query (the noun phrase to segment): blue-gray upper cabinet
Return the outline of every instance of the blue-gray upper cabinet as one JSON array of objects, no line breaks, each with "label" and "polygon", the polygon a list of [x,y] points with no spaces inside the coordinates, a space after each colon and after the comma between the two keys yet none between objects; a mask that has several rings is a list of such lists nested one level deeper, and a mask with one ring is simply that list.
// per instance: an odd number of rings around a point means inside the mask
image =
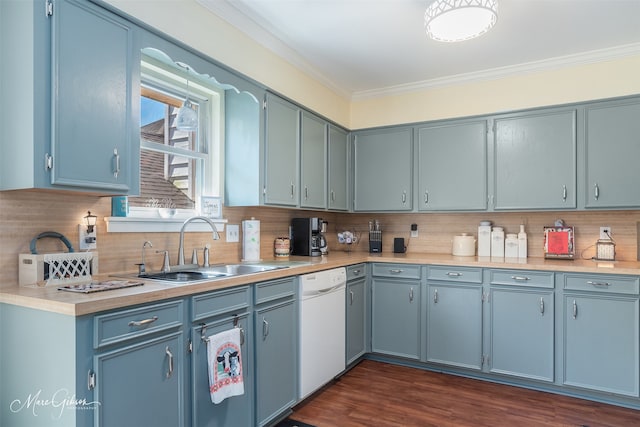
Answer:
[{"label": "blue-gray upper cabinet", "polygon": [[640,159],[640,99],[635,99],[595,104],[586,107],[585,157],[586,183],[584,195],[585,208],[637,208],[640,204],[640,188],[637,184],[639,179],[638,170],[638,159]]},{"label": "blue-gray upper cabinet", "polygon": [[300,206],[304,208],[313,208],[322,209],[327,208],[327,125],[325,121],[318,117],[306,111],[302,111],[301,116],[301,159],[300,182]]},{"label": "blue-gray upper cabinet", "polygon": [[346,131],[333,125],[328,125],[328,167],[329,171],[328,182],[328,209],[335,210],[345,211],[349,209],[348,198],[348,193],[349,138],[349,133]]},{"label": "blue-gray upper cabinet", "polygon": [[139,94],[134,93],[131,75],[139,71],[139,52],[134,50],[134,30],[129,23],[91,3],[72,0],[55,0],[46,15],[44,2],[2,2],[2,38],[14,39],[15,45],[3,52],[3,63],[12,65],[3,69],[3,86],[8,88],[2,99],[3,123],[1,183],[3,189],[32,188],[49,188],[94,191],[110,194],[138,193],[139,183],[139,141],[132,111]]},{"label": "blue-gray upper cabinet", "polygon": [[297,206],[299,202],[298,182],[299,178],[300,117],[300,108],[291,103],[268,92],[266,96],[265,153],[265,184],[264,203],[270,205]]},{"label": "blue-gray upper cabinet", "polygon": [[576,109],[555,109],[522,114],[499,116],[494,121],[494,194],[493,209],[498,210],[521,209],[567,209],[576,207]]},{"label": "blue-gray upper cabinet", "polygon": [[413,206],[412,202],[413,164],[413,129],[408,127],[390,128],[356,132],[353,140],[354,162],[354,211],[411,211]]},{"label": "blue-gray upper cabinet", "polygon": [[417,206],[420,211],[459,210],[485,210],[487,206],[487,125],[486,121],[464,123],[459,122],[417,127],[418,173],[418,185]]}]

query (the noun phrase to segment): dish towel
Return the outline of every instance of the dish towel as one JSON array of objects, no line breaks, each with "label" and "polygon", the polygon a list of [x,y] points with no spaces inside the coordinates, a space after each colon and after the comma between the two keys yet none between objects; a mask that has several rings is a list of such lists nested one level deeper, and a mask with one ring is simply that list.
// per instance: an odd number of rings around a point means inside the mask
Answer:
[{"label": "dish towel", "polygon": [[243,374],[241,354],[241,332],[240,328],[233,328],[231,329],[208,337],[207,346],[208,369],[209,383],[211,399],[214,404],[218,404],[228,397],[236,396],[244,394]]}]

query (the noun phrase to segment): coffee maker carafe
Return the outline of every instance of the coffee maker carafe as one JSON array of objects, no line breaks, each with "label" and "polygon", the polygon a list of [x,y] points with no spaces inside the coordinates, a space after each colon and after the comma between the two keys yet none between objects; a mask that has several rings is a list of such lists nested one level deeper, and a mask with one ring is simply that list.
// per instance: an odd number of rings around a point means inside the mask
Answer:
[{"label": "coffee maker carafe", "polygon": [[319,256],[323,253],[321,251],[322,241],[322,224],[323,222],[321,218],[314,217],[310,218],[293,218],[291,224],[292,255],[311,256]]}]

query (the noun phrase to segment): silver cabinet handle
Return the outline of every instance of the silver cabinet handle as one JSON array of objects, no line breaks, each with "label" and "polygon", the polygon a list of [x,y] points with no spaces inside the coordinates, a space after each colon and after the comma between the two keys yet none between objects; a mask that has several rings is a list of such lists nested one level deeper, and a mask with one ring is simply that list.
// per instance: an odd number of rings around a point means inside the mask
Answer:
[{"label": "silver cabinet handle", "polygon": [[414,298],[414,288],[412,287],[410,288],[409,299],[410,303],[413,302]]},{"label": "silver cabinet handle", "polygon": [[114,148],[113,154],[114,156],[115,162],[114,177],[117,178],[120,172],[120,156],[118,152],[117,148]]},{"label": "silver cabinet handle", "polygon": [[266,319],[266,318],[263,317],[263,340],[264,338],[265,340],[269,333],[269,324]]},{"label": "silver cabinet handle", "polygon": [[517,281],[526,281],[530,280],[530,278],[525,276],[512,276],[511,279]]},{"label": "silver cabinet handle", "polygon": [[403,272],[403,270],[401,269],[391,269],[388,271],[392,274],[399,274]]},{"label": "silver cabinet handle", "polygon": [[403,191],[402,198],[402,203],[404,204],[406,203],[406,199],[407,193],[406,191]]},{"label": "silver cabinet handle", "polygon": [[595,183],[594,186],[594,196],[595,200],[598,200],[599,198],[599,187],[597,183]]},{"label": "silver cabinet handle", "polygon": [[563,190],[562,197],[563,201],[566,201],[567,197],[567,189],[566,185],[563,185]]},{"label": "silver cabinet handle", "polygon": [[166,378],[170,378],[172,376],[174,369],[174,360],[173,355],[170,350],[169,346],[167,346],[165,350],[165,352],[169,359],[169,366],[168,371],[166,374]]},{"label": "silver cabinet handle", "polygon": [[356,276],[360,275],[361,274],[361,270],[359,269],[355,269],[357,270],[352,270],[353,275]]},{"label": "silver cabinet handle", "polygon": [[305,199],[308,199],[309,195],[308,187],[306,185],[305,187]]},{"label": "silver cabinet handle", "polygon": [[334,190],[331,190],[330,194],[330,198],[332,202],[335,202],[335,194]]},{"label": "silver cabinet handle", "polygon": [[436,288],[434,291],[433,301],[435,305],[436,304],[438,303],[438,292]]},{"label": "silver cabinet handle", "polygon": [[461,277],[463,274],[459,272],[449,272],[448,271],[447,276],[452,277]]},{"label": "silver cabinet handle", "polygon": [[610,286],[611,285],[607,282],[599,282],[587,281],[587,284],[591,285],[595,287],[605,287],[605,288]]},{"label": "silver cabinet handle", "polygon": [[293,181],[290,185],[291,190],[290,192],[290,196],[293,200],[294,197],[295,187],[293,183]]},{"label": "silver cabinet handle", "polygon": [[128,326],[132,327],[136,327],[145,326],[150,324],[153,323],[158,320],[158,316],[152,316],[154,317],[138,321],[129,321]]},{"label": "silver cabinet handle", "polygon": [[425,190],[424,195],[424,204],[427,205],[429,201],[429,194],[428,190]]},{"label": "silver cabinet handle", "polygon": [[543,297],[541,297],[540,300],[540,311],[541,315],[544,315],[545,306]]},{"label": "silver cabinet handle", "polygon": [[354,292],[352,291],[350,291],[350,305],[353,305],[354,299]]},{"label": "silver cabinet handle", "polygon": [[576,300],[573,300],[572,307],[573,305],[573,319],[577,319],[578,309]]}]

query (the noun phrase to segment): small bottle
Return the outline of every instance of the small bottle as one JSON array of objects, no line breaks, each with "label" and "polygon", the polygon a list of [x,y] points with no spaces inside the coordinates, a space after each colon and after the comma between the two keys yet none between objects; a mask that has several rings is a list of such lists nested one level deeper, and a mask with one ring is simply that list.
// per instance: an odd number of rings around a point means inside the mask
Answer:
[{"label": "small bottle", "polygon": [[526,259],[528,255],[527,248],[527,235],[524,228],[524,224],[520,224],[520,231],[518,234],[518,257],[520,258],[524,258]]},{"label": "small bottle", "polygon": [[504,231],[502,227],[493,227],[491,234],[491,258],[504,258],[505,245],[504,244]]},{"label": "small bottle", "polygon": [[505,258],[518,258],[518,250],[519,246],[518,235],[514,233],[507,233],[505,240]]}]

